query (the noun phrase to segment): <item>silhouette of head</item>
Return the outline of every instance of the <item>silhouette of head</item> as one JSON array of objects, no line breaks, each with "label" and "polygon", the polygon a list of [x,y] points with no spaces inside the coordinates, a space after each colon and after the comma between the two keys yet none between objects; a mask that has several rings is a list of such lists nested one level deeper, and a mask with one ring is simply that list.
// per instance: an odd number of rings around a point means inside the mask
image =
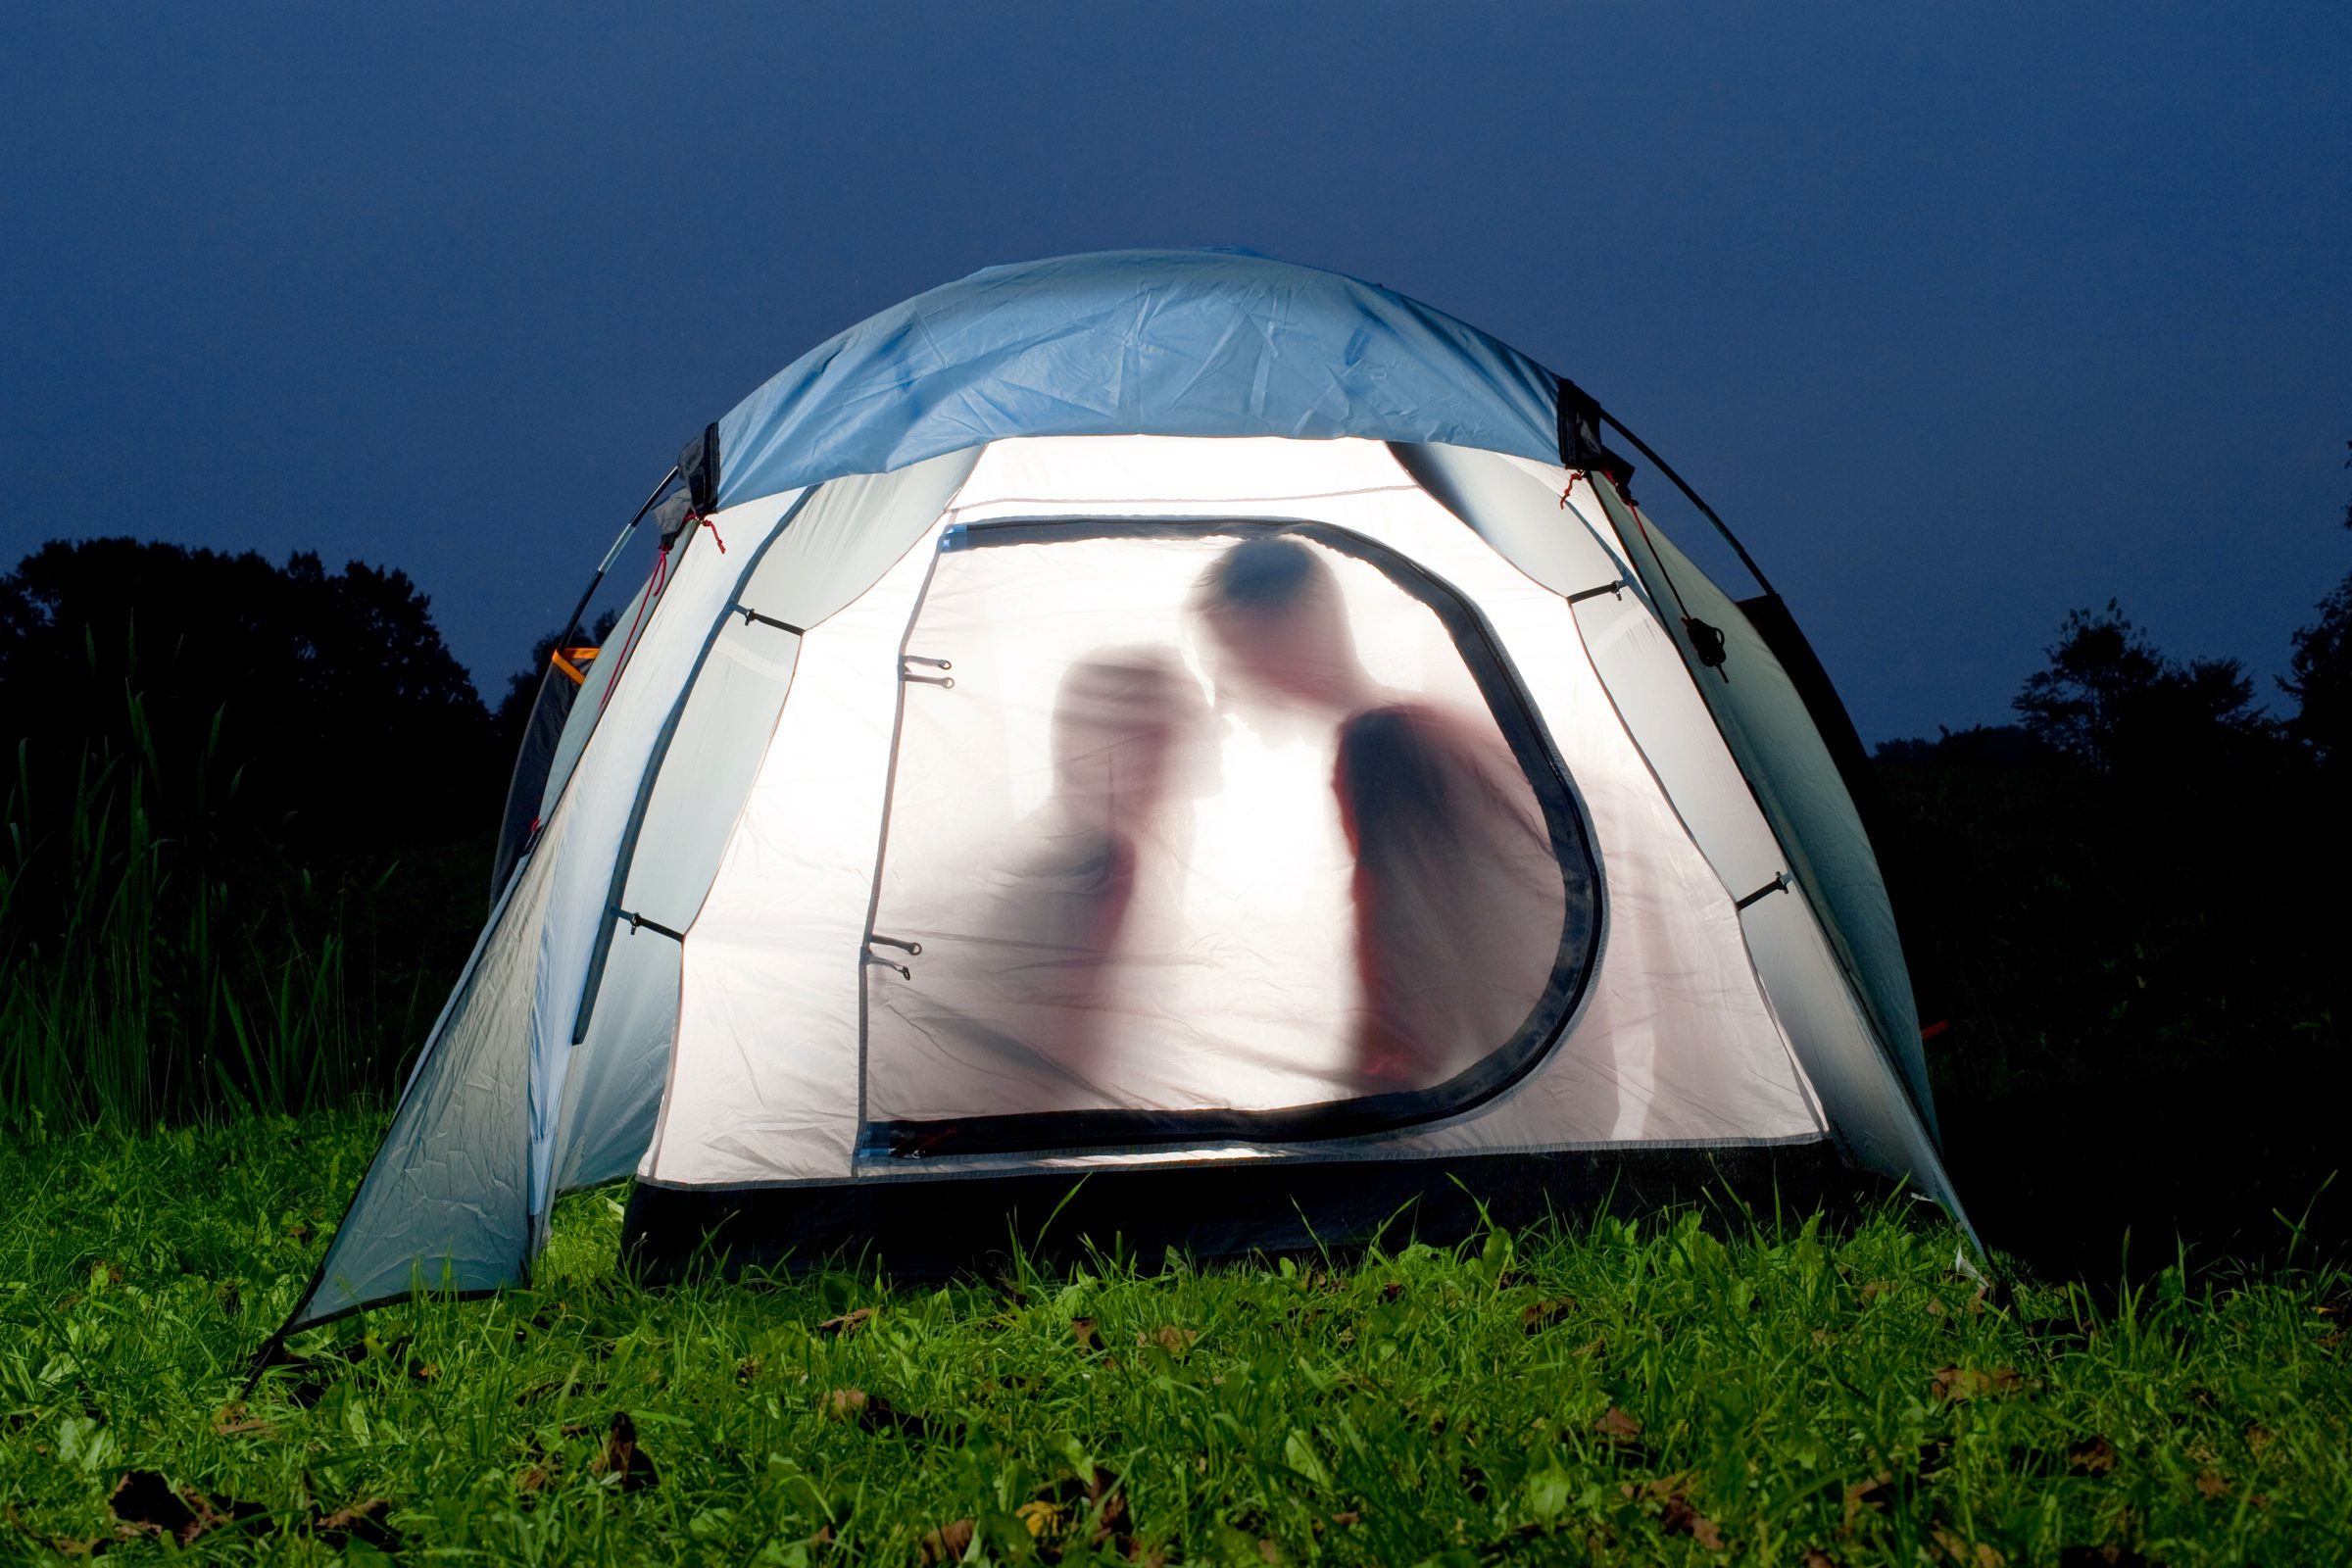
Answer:
[{"label": "silhouette of head", "polygon": [[1175,784],[1179,767],[1196,748],[1207,714],[1197,685],[1167,651],[1151,648],[1115,648],[1097,651],[1068,667],[1056,692],[1052,740],[1056,792],[1073,805],[1093,802],[1111,811],[1150,807]]},{"label": "silhouette of head", "polygon": [[1208,626],[1221,659],[1217,675],[1221,685],[1236,678],[1283,697],[1320,706],[1352,706],[1364,683],[1339,583],[1320,553],[1295,538],[1274,536],[1249,539],[1229,550],[1206,569],[1194,593],[1194,607]]}]

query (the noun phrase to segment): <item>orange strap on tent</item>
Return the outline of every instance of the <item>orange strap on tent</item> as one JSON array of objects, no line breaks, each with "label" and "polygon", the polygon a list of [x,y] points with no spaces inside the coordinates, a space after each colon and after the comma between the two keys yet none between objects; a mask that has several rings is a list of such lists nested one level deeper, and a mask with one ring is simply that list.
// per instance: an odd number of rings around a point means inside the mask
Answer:
[{"label": "orange strap on tent", "polygon": [[585,665],[593,662],[601,650],[591,645],[568,648],[559,648],[551,652],[551,664],[577,685],[584,685],[586,677]]}]

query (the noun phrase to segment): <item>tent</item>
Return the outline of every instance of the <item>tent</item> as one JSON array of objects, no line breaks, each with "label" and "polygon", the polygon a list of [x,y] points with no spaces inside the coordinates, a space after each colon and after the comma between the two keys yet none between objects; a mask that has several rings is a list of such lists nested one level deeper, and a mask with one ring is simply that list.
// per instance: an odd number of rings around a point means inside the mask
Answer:
[{"label": "tent", "polygon": [[1478,330],[1377,285],[1245,254],[1132,251],[992,269],[889,309],[803,357],[694,440],[631,527],[659,534],[657,564],[601,652],[564,638],[515,776],[493,908],[290,1330],[425,1287],[477,1293],[525,1279],[559,1195],[635,1175],[626,1234],[651,1268],[675,1268],[713,1233],[735,1260],[812,1260],[849,1246],[904,1268],[942,1267],[1079,1194],[1075,1224],[1216,1252],[1366,1237],[1403,1205],[1505,1192],[1550,1199],[1686,1172],[1860,1166],[1959,1209],[1940,1157],[1904,947],[1853,781],[1860,749],[1817,663],[1770,589],[1735,603],[1635,502],[1617,436],[1674,476],[1586,393]]}]

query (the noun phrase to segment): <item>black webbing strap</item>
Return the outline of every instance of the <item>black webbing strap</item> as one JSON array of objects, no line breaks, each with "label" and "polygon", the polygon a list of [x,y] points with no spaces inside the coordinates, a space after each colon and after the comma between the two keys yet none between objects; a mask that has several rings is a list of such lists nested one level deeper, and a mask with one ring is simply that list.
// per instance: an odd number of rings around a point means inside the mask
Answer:
[{"label": "black webbing strap", "polygon": [[658,922],[639,913],[615,908],[612,913],[616,919],[627,922],[632,934],[639,929],[649,930],[681,943],[685,940],[684,933]]},{"label": "black webbing strap", "polygon": [[1559,377],[1557,387],[1558,447],[1562,466],[1573,470],[1601,472],[1622,491],[1629,483],[1634,470],[1632,463],[1603,446],[1599,432],[1602,420],[1606,417],[1597,401],[1567,378]]},{"label": "black webbing strap", "polygon": [[719,430],[717,423],[712,423],[686,445],[678,460],[678,473],[686,486],[692,513],[698,518],[713,513],[720,475]]}]

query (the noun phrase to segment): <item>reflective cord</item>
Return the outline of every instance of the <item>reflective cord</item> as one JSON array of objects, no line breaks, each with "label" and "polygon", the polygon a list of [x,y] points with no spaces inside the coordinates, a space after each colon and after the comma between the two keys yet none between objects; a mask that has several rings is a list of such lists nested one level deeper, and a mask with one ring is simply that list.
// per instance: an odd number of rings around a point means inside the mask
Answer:
[{"label": "reflective cord", "polygon": [[625,671],[646,614],[661,595],[665,583],[669,548],[665,545],[658,554],[646,593],[641,598],[629,629],[616,656],[616,666],[600,699],[598,711],[601,718]]}]

